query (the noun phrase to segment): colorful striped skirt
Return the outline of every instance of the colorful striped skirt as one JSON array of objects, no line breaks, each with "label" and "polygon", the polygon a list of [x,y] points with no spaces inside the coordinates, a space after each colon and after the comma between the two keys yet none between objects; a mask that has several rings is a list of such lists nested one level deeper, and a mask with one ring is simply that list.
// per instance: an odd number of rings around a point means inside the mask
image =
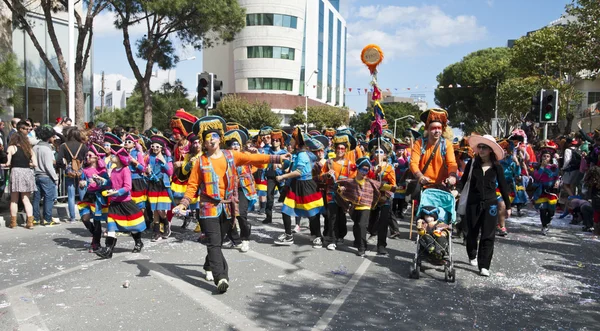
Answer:
[{"label": "colorful striped skirt", "polygon": [[132,200],[137,204],[140,209],[146,209],[147,193],[147,184],[144,178],[136,178],[132,179],[132,183],[131,196]]},{"label": "colorful striped skirt", "polygon": [[95,192],[87,192],[81,201],[77,203],[78,210],[81,217],[85,215],[91,214],[91,217],[96,220],[106,221],[107,217],[108,209],[108,205],[102,205],[100,212],[96,214],[97,209],[96,207],[98,202],[97,197]]},{"label": "colorful striped skirt", "polygon": [[282,207],[282,213],[283,213],[292,217],[298,216],[299,217],[311,217],[324,212],[325,208],[324,207],[323,195],[317,188],[316,183],[312,180],[302,180],[292,179]]},{"label": "colorful striped skirt", "polygon": [[187,181],[183,182],[175,178],[173,178],[171,182],[171,189],[173,196],[173,198],[177,201],[183,198],[187,189]]},{"label": "colorful striped skirt", "polygon": [[540,195],[534,201],[534,205],[536,209],[546,209],[554,211],[556,209],[556,205],[558,201],[558,195],[552,193],[544,192]]},{"label": "colorful striped skirt", "polygon": [[405,181],[404,183],[400,183],[397,187],[397,188],[393,196],[394,199],[404,199],[406,196],[406,192],[407,186]]},{"label": "colorful striped skirt", "polygon": [[164,211],[172,209],[172,201],[169,192],[170,188],[167,188],[161,180],[157,182],[148,182],[148,201],[150,204],[152,211]]},{"label": "colorful striped skirt", "polygon": [[133,200],[122,202],[111,202],[108,208],[107,231],[112,232],[112,231],[121,232],[142,232],[146,229],[146,225],[144,215],[141,210]]}]

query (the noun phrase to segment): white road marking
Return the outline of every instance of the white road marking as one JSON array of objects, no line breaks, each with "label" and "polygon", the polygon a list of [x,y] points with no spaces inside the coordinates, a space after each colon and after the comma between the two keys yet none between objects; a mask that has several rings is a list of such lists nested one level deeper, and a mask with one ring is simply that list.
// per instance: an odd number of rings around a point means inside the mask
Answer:
[{"label": "white road marking", "polygon": [[18,324],[18,330],[22,331],[39,330],[49,330],[40,315],[40,311],[36,304],[30,291],[26,287],[16,286],[18,287],[13,287],[3,292],[11,304],[11,309]]},{"label": "white road marking", "polygon": [[138,264],[149,270],[149,273],[159,278],[211,312],[211,313],[230,324],[235,328],[241,330],[264,330],[252,320],[241,314],[237,310],[226,305],[219,300],[214,298],[212,294],[201,288],[199,288],[179,278],[169,271],[157,264],[152,264],[148,261],[144,260],[137,260]]},{"label": "white road marking", "polygon": [[342,290],[329,306],[329,307],[323,314],[312,330],[314,331],[321,330],[325,330],[328,326],[331,321],[353,290],[372,262],[369,258],[365,258],[365,259],[354,274],[348,283],[344,286]]}]

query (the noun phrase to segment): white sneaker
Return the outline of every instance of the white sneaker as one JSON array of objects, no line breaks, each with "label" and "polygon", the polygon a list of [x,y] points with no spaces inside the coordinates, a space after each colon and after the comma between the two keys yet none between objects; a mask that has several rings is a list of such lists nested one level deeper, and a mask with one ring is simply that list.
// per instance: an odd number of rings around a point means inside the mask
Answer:
[{"label": "white sneaker", "polygon": [[281,241],[285,239],[286,238],[286,234],[285,233],[281,234],[280,236],[278,236],[277,240]]},{"label": "white sneaker", "polygon": [[368,244],[374,245],[377,241],[377,235],[370,235],[367,240]]},{"label": "white sneaker", "polygon": [[313,248],[322,248],[322,239],[320,237],[316,237],[313,241]]},{"label": "white sneaker", "polygon": [[474,266],[478,266],[478,264],[477,259],[472,259],[474,260],[470,260],[470,265]]},{"label": "white sneaker", "polygon": [[205,278],[208,281],[213,281],[214,279],[214,277],[212,271],[206,271]]},{"label": "white sneaker", "polygon": [[243,252],[248,252],[249,248],[249,241],[247,240],[243,240],[241,246],[240,251]]},{"label": "white sneaker", "polygon": [[221,293],[225,293],[228,289],[229,285],[227,279],[224,278],[218,281],[217,288],[220,294]]},{"label": "white sneaker", "polygon": [[482,276],[489,277],[490,275],[490,273],[488,269],[482,268],[480,271],[480,275]]},{"label": "white sneaker", "polygon": [[337,247],[336,244],[332,243],[327,246],[327,250],[333,251],[336,250]]},{"label": "white sneaker", "polygon": [[296,225],[292,231],[294,233],[300,233],[301,231],[300,225]]}]

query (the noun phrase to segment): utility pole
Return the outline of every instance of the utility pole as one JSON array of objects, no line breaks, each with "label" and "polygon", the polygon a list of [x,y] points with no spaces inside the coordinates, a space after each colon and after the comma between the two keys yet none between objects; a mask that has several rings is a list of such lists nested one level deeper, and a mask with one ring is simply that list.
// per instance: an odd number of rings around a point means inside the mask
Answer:
[{"label": "utility pole", "polygon": [[101,82],[101,89],[100,93],[101,99],[101,103],[100,110],[102,114],[104,112],[104,108],[105,98],[104,100],[105,91],[104,93],[105,88],[105,84],[104,71],[102,71]]},{"label": "utility pole", "polygon": [[[496,134],[499,138],[500,133],[499,132],[499,128],[498,109],[498,99],[499,81],[497,78],[496,86],[495,105],[495,120],[496,118],[495,127],[496,125],[495,130]],[[492,131],[494,131],[493,129]]]}]

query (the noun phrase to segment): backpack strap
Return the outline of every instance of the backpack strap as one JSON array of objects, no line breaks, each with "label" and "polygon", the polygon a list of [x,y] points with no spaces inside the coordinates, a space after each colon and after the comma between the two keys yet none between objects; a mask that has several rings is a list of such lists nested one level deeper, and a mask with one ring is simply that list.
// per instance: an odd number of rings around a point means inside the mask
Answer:
[{"label": "backpack strap", "polygon": [[70,155],[72,160],[77,158],[83,144],[80,144],[78,149],[77,150],[76,154],[74,156],[72,152],[66,143],[65,142],[65,146]]}]

